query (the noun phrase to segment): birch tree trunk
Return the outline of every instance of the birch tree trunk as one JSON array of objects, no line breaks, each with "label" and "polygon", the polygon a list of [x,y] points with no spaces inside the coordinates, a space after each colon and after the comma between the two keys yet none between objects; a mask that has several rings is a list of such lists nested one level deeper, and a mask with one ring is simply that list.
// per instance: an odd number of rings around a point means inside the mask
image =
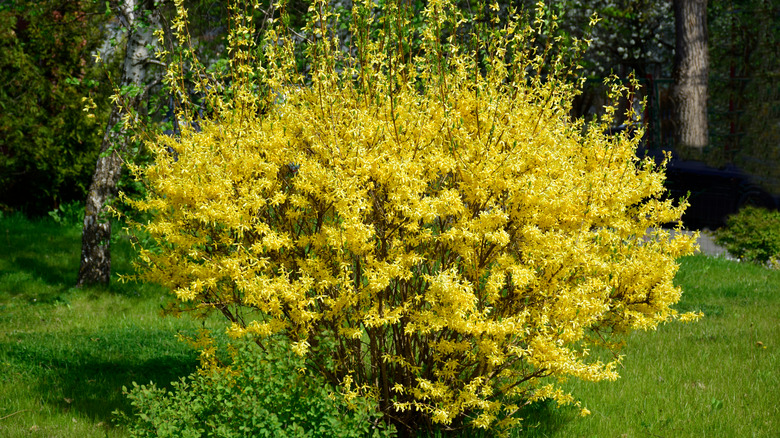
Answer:
[{"label": "birch tree trunk", "polygon": [[675,132],[678,145],[701,152],[708,145],[708,113],[707,109],[709,69],[707,23],[707,0],[674,0],[674,6],[676,41],[673,97],[675,109]]},{"label": "birch tree trunk", "polygon": [[[126,107],[137,110],[142,102],[143,93],[132,96],[125,96],[124,107],[115,104],[111,111],[102,143],[101,150],[88,194],[83,225],[81,262],[76,286],[91,284],[108,284],[110,279],[111,265],[110,247],[111,223],[106,214],[106,206],[116,196],[117,186],[123,167],[123,161],[131,152],[131,139],[122,122]],[[119,19],[128,31],[126,51],[120,82],[121,87],[134,86],[143,90],[148,81],[150,61],[154,59],[154,52],[148,48],[155,45],[154,30],[159,27],[159,16],[156,10],[154,0],[120,0],[116,7]]]}]

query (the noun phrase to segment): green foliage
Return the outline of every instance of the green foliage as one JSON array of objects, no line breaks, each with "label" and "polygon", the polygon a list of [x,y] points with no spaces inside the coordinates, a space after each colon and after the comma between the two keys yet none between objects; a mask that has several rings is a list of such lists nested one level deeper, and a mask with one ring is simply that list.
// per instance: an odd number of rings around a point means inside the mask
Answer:
[{"label": "green foliage", "polygon": [[712,80],[709,101],[711,115],[712,143],[722,156],[721,160],[730,160],[747,172],[756,176],[765,189],[773,193],[780,193],[780,153],[777,146],[780,142],[780,25],[780,3],[772,0],[730,0],[709,2],[708,9],[709,42]]},{"label": "green foliage", "polygon": [[234,360],[229,367],[198,371],[172,384],[172,390],[168,391],[153,384],[139,386],[135,384],[129,392],[124,388],[133,405],[133,415],[118,413],[121,421],[125,422],[132,437],[209,437],[222,438],[243,437],[272,438],[335,437],[344,438],[385,437],[393,435],[380,420],[380,415],[374,406],[365,399],[355,399],[350,407],[321,379],[306,372],[303,359],[294,356],[280,345],[261,353],[256,345],[242,342],[233,352]]},{"label": "green foliage", "polygon": [[62,203],[56,208],[48,212],[48,215],[58,224],[70,226],[80,226],[82,223],[84,215],[84,202],[76,201],[66,203]]},{"label": "green foliage", "polygon": [[[37,1],[23,0],[0,10],[0,83],[4,84],[0,89],[0,205],[37,215],[44,214],[64,202],[83,199],[88,187],[105,125],[108,92],[106,81],[99,81],[105,72],[95,68],[90,55],[101,41],[101,14],[95,14],[95,2],[54,0]],[[93,96],[98,109],[90,115],[83,110],[88,96]]]},{"label": "green foliage", "polygon": [[780,212],[752,206],[747,206],[728,219],[726,227],[718,230],[716,234],[716,242],[726,247],[731,254],[743,259],[764,263],[777,260],[780,253]]}]

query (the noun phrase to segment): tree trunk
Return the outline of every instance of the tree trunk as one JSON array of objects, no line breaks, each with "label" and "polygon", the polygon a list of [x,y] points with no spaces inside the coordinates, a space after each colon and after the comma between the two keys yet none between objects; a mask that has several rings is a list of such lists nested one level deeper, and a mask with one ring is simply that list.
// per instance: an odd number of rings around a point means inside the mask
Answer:
[{"label": "tree trunk", "polygon": [[707,0],[674,0],[676,42],[673,97],[675,106],[675,130],[677,145],[701,152],[708,145],[708,125],[707,108],[709,68],[708,53],[707,19],[706,15],[707,7]]},{"label": "tree trunk", "polygon": [[[83,225],[81,263],[76,286],[91,284],[109,284],[111,267],[110,247],[111,223],[106,214],[106,207],[116,195],[118,182],[123,168],[123,161],[130,153],[132,140],[122,121],[126,109],[137,110],[141,103],[144,92],[133,96],[125,95],[121,105],[115,104],[110,115],[102,143],[101,150],[88,194]],[[134,86],[143,89],[147,81],[149,61],[153,59],[154,53],[148,48],[157,42],[153,34],[159,23],[153,0],[122,0],[118,7],[118,13],[121,23],[128,28],[128,38],[122,74],[120,81],[121,87]],[[139,26],[140,18],[146,22]],[[145,11],[153,12],[145,17]]]}]

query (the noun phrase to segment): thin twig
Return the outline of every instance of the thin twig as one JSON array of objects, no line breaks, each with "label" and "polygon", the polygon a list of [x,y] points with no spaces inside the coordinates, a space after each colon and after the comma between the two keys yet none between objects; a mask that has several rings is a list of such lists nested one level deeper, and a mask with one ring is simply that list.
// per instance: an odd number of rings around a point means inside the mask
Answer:
[{"label": "thin twig", "polygon": [[23,412],[30,411],[30,409],[25,409],[23,410],[17,411],[13,413],[7,415],[3,417],[0,417],[0,421],[1,421],[10,417],[18,414]]}]

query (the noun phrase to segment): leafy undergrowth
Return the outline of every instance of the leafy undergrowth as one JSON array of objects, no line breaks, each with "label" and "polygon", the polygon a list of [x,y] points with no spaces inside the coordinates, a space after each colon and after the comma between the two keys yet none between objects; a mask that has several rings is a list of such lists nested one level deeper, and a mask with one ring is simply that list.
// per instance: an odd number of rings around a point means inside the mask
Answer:
[{"label": "leafy undergrowth", "polygon": [[715,233],[715,238],[718,243],[726,247],[730,253],[741,259],[762,263],[777,264],[780,253],[780,212],[752,206],[747,206],[734,215],[728,218],[727,226],[720,229]]}]

